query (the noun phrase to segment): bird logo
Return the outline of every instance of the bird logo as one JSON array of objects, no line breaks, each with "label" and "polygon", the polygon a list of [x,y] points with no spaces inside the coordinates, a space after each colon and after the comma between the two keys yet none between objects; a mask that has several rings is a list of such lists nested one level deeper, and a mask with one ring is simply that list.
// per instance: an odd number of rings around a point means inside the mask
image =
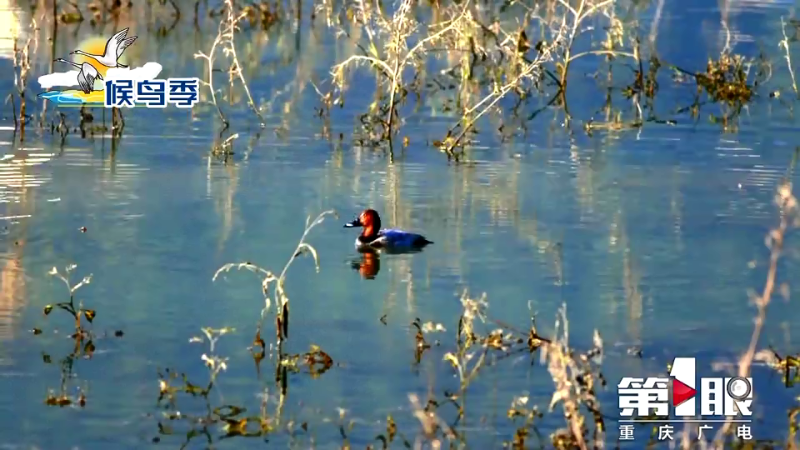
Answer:
[{"label": "bird logo", "polygon": [[87,53],[79,49],[69,53],[74,54],[82,55],[89,58],[106,67],[113,68],[118,67],[125,68],[129,67],[119,63],[119,59],[122,55],[126,48],[130,46],[138,37],[127,38],[128,27],[113,35],[105,44],[103,55]]},{"label": "bird logo", "polygon": [[[124,52],[137,40],[137,36],[128,36],[129,28],[125,28],[114,34],[111,38],[93,37],[85,40],[75,49],[68,54],[74,57],[72,61],[62,58],[57,58],[53,62],[69,64],[75,69],[64,72],[57,71],[40,76],[38,80],[41,87],[50,91],[41,93],[39,97],[50,100],[62,106],[103,106],[107,80],[128,80],[138,82],[156,79],[162,68],[160,64],[153,62],[147,62],[142,67],[130,68],[131,61]],[[65,90],[51,90],[55,87],[72,88]]]}]

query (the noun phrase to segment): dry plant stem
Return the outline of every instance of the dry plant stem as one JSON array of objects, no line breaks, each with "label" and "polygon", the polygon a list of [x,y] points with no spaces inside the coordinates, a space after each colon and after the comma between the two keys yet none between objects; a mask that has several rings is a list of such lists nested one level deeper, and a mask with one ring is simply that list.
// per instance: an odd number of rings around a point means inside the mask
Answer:
[{"label": "dry plant stem", "polygon": [[392,143],[393,128],[393,124],[395,112],[395,96],[397,89],[397,85],[398,69],[400,66],[399,60],[396,58],[394,69],[392,73],[392,84],[390,94],[389,106],[388,129],[388,134],[389,142]]},{"label": "dry plant stem", "polygon": [[395,66],[392,72],[392,85],[390,97],[389,127],[389,135],[391,140],[395,101],[394,100],[398,85],[398,79],[401,75],[401,71],[408,62],[408,60],[428,43],[437,39],[454,29],[456,24],[467,14],[471,1],[467,0],[464,5],[459,15],[448,24],[445,28],[421,40],[407,52],[402,61],[395,59]]},{"label": "dry plant stem", "polygon": [[[564,415],[576,443],[581,450],[587,450],[587,445],[584,439],[580,421],[581,415],[579,410],[580,406],[573,393],[574,385],[569,375],[570,371],[575,371],[569,354],[570,350],[568,346],[569,330],[565,303],[560,309],[555,329],[553,342],[545,347],[542,356],[542,360],[547,362],[548,370],[556,385],[556,391],[551,402],[551,409],[558,401],[563,402]],[[560,324],[562,329],[563,338],[557,339]]]},{"label": "dry plant stem", "polygon": [[215,55],[218,47],[222,47],[223,54],[231,58],[232,64],[229,73],[231,76],[230,87],[233,88],[233,76],[238,77],[242,84],[244,90],[248,99],[248,104],[258,118],[262,127],[265,125],[264,119],[254,102],[250,91],[242,72],[235,46],[234,36],[238,28],[238,23],[248,15],[244,12],[238,16],[234,16],[234,6],[232,0],[225,0],[225,6],[227,14],[225,20],[221,21],[218,28],[218,33],[208,54],[199,52],[194,55],[195,58],[202,58],[206,60],[208,69],[208,81],[201,81],[201,83],[209,88],[214,105],[223,124],[224,129],[228,128],[230,124],[224,115],[218,103],[215,90],[213,83],[213,70]]},{"label": "dry plant stem", "polygon": [[[467,111],[469,115],[487,100],[493,100],[480,113],[473,117],[446,149],[448,153],[452,153],[453,148],[460,143],[464,136],[484,114],[493,108],[499,100],[512,91],[523,78],[530,76],[534,69],[553,59],[553,52],[562,45],[564,49],[563,62],[560,68],[561,72],[556,80],[553,76],[560,90],[554,99],[559,97],[563,99],[566,94],[569,67],[572,62],[587,55],[602,55],[623,56],[636,59],[637,55],[627,52],[608,50],[591,50],[572,55],[572,47],[576,38],[580,33],[580,29],[582,22],[599,10],[614,4],[615,0],[606,0],[592,5],[586,0],[580,0],[577,9],[564,0],[558,0],[559,4],[565,8],[569,14],[565,14],[561,19],[556,36],[551,39],[553,43],[541,51],[534,62],[528,65],[524,71],[510,83],[506,84],[499,92],[495,92]],[[562,101],[566,106],[566,99]],[[572,20],[567,20],[570,15]]]},{"label": "dry plant stem", "polygon": [[722,0],[720,8],[720,24],[725,32],[725,42],[721,51],[720,50],[720,55],[726,55],[730,53],[731,49],[731,38],[732,38],[729,25],[729,20],[730,0]]},{"label": "dry plant stem", "polygon": [[116,138],[120,137],[122,132],[124,128],[124,120],[121,109],[116,107],[111,108],[112,124],[112,137]]},{"label": "dry plant stem", "polygon": [[[467,0],[458,16],[450,20],[445,27],[418,42],[401,57],[395,57],[393,67],[385,61],[378,58],[374,43],[374,37],[368,25],[364,27],[367,33],[373,55],[352,55],[344,61],[334,66],[331,71],[334,79],[341,79],[345,68],[350,65],[364,62],[368,62],[380,69],[391,82],[390,91],[388,126],[388,133],[391,140],[395,104],[395,98],[398,88],[402,82],[402,71],[412,58],[428,44],[442,37],[446,34],[457,29],[459,22],[469,14],[470,1]],[[394,32],[392,38],[396,47],[400,47],[398,42],[407,38]],[[366,16],[368,12],[360,1],[361,12]],[[401,8],[410,6],[404,3]]]},{"label": "dry plant stem", "polygon": [[209,88],[213,103],[223,124],[224,128],[228,128],[229,124],[220,107],[216,98],[215,90],[213,86],[213,67],[214,57],[217,47],[221,42],[223,38],[223,23],[220,23],[218,33],[208,54],[206,54],[199,52],[194,55],[195,58],[202,58],[206,60],[207,66],[208,81],[201,80],[201,83]]},{"label": "dry plant stem", "polygon": [[[780,258],[786,233],[790,225],[790,217],[795,215],[797,208],[797,201],[792,192],[792,185],[787,179],[779,188],[775,199],[779,209],[781,217],[778,227],[770,231],[766,238],[766,244],[771,250],[767,277],[761,295],[753,299],[757,309],[757,314],[754,320],[754,328],[746,353],[739,359],[738,377],[748,377],[766,317],[766,310],[771,300],[774,289],[778,262]],[[732,425],[731,418],[728,418],[715,437],[715,448],[721,449],[724,445],[724,439]]]},{"label": "dry plant stem", "polygon": [[[579,55],[571,56],[571,49],[580,26],[583,20],[591,15],[597,10],[606,6],[613,4],[615,0],[606,0],[600,3],[590,6],[587,10],[586,5],[586,0],[580,0],[579,5],[577,10],[564,0],[559,0],[559,3],[567,9],[573,15],[572,26],[568,34],[568,39],[565,48],[565,53],[563,69],[560,78],[560,87],[563,92],[566,88],[567,82],[567,76],[570,63],[578,57],[587,54],[596,52],[587,52]],[[600,51],[598,54],[609,53]]]},{"label": "dry plant stem", "polygon": [[22,48],[18,47],[17,39],[15,37],[13,50],[14,76],[14,84],[17,89],[20,100],[19,119],[17,120],[15,113],[15,128],[18,124],[20,132],[20,142],[24,141],[26,120],[26,96],[27,80],[28,74],[31,68],[30,56],[31,52],[31,44],[38,45],[36,38],[38,30],[36,19],[32,19],[31,24],[31,37],[29,37]]},{"label": "dry plant stem", "polygon": [[[50,73],[54,73],[58,32],[58,21],[57,6],[58,0],[52,0],[52,10],[51,10],[53,21],[53,23],[51,32],[50,61],[48,69]],[[39,125],[43,130],[47,112],[48,100],[45,99],[40,114]],[[50,92],[53,88],[49,88],[45,91]]]},{"label": "dry plant stem", "polygon": [[232,268],[245,269],[264,276],[262,280],[262,291],[264,295],[265,306],[261,311],[261,315],[258,326],[258,336],[265,317],[271,305],[271,300],[269,296],[269,287],[271,283],[275,282],[275,302],[277,310],[276,331],[277,343],[279,347],[288,336],[288,323],[289,299],[284,289],[284,282],[288,270],[296,258],[307,252],[313,256],[317,272],[319,271],[319,263],[317,251],[309,244],[305,240],[312,229],[323,222],[327,215],[337,216],[335,210],[329,210],[320,214],[312,222],[310,215],[307,219],[305,230],[300,240],[280,274],[276,277],[273,272],[250,263],[231,263],[223,265],[212,277],[212,281],[216,280],[220,273],[227,272]]},{"label": "dry plant stem", "polygon": [[233,0],[225,0],[225,4],[227,8],[227,25],[228,27],[226,32],[227,46],[224,51],[232,57],[233,66],[231,69],[238,77],[241,82],[248,99],[248,103],[251,108],[258,118],[262,127],[265,126],[264,118],[256,106],[246,81],[244,78],[236,51],[234,37],[235,33],[238,29],[238,23],[248,15],[245,11],[237,17],[234,16],[233,9]]},{"label": "dry plant stem", "polygon": [[218,375],[222,370],[227,370],[227,364],[228,358],[223,358],[216,354],[215,348],[216,344],[222,335],[235,331],[235,329],[231,328],[212,329],[209,326],[201,329],[208,340],[209,348],[209,353],[208,355],[204,353],[201,357],[209,371],[209,383],[206,389],[207,393],[214,385]]},{"label": "dry plant stem", "polygon": [[329,210],[322,213],[312,222],[310,220],[310,215],[307,219],[306,227],[302,236],[293,254],[282,271],[280,275],[279,279],[284,279],[287,272],[294,259],[305,251],[309,251],[313,256],[317,265],[317,270],[319,270],[318,263],[318,256],[315,249],[304,241],[305,239],[313,228],[324,221],[325,216],[330,215],[337,216],[336,210]]},{"label": "dry plant stem", "polygon": [[549,60],[553,50],[553,46],[549,46],[541,52],[535,60],[526,66],[524,70],[511,81],[482,99],[480,102],[465,111],[464,116],[467,116],[471,114],[487,102],[489,104],[482,108],[479,113],[467,121],[467,124],[463,126],[460,132],[454,139],[450,140],[446,150],[449,154],[458,145],[466,134],[474,125],[478,120],[488,112],[503,98],[516,87],[522,79],[529,76],[546,61]]},{"label": "dry plant stem", "polygon": [[[622,56],[635,57],[631,54],[623,52],[613,52],[601,50],[584,52],[576,55],[570,55],[572,43],[577,35],[582,21],[590,16],[600,9],[613,4],[615,0],[607,0],[587,6],[586,0],[581,0],[577,10],[563,0],[559,0],[560,4],[566,8],[572,16],[571,26],[568,22],[566,13],[561,20],[556,34],[551,40],[552,44],[546,46],[540,51],[535,60],[528,64],[520,73],[504,86],[497,88],[490,94],[464,112],[465,120],[458,135],[453,138],[447,138],[444,149],[446,153],[452,154],[454,148],[459,145],[464,137],[481,117],[494,108],[496,104],[510,92],[516,88],[522,80],[530,76],[539,68],[547,62],[553,60],[553,55],[560,42],[566,38],[564,62],[558,82],[561,96],[566,91],[566,78],[570,62],[580,57],[590,54],[611,54]],[[465,118],[480,109],[474,117],[467,119]],[[451,136],[454,126],[447,135]]]},{"label": "dry plant stem", "polygon": [[656,9],[653,20],[651,23],[651,27],[649,37],[649,41],[651,49],[655,49],[655,45],[658,33],[658,30],[662,14],[664,4],[664,0],[659,0]]},{"label": "dry plant stem", "polygon": [[394,69],[387,63],[375,57],[363,55],[353,55],[346,60],[334,66],[334,71],[339,70],[354,62],[365,61],[376,65],[383,69],[386,76],[390,77],[395,85],[397,84],[397,79],[399,75],[398,69],[404,66],[413,55],[427,43],[431,41],[439,38],[446,33],[454,29],[454,24],[466,13],[469,2],[468,0],[461,14],[458,18],[451,21],[450,25],[436,33],[427,37],[419,42],[411,49],[405,55],[402,60],[398,59]]},{"label": "dry plant stem", "polygon": [[798,95],[798,90],[795,77],[790,54],[789,40],[786,33],[786,26],[785,19],[782,15],[781,20],[781,29],[783,37],[783,40],[779,42],[779,47],[783,48],[785,54],[785,58],[787,63],[787,67],[791,78],[792,84],[792,88],[796,96]]}]

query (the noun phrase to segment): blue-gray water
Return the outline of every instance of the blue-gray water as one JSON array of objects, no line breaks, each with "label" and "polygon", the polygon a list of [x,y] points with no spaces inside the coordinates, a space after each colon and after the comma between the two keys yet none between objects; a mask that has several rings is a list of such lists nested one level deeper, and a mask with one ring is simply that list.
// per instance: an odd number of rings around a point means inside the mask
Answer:
[{"label": "blue-gray water", "polygon": [[[354,73],[344,107],[331,109],[330,141],[322,138],[324,121],[314,114],[319,97],[307,79],[325,79],[331,66],[353,53],[349,46],[335,41],[320,16],[311,32],[307,4],[296,34],[291,22],[267,34],[246,31],[238,37],[242,59],[259,58],[259,67],[243,71],[267,124],[261,131],[247,107],[222,105],[232,121],[234,155],[226,162],[208,155],[217,142],[215,110],[126,110],[124,135],[115,142],[103,131],[90,136],[50,134],[51,103],[44,133],[32,122],[20,144],[8,102],[2,112],[0,178],[3,253],[0,271],[0,440],[1,448],[130,448],[182,446],[191,425],[167,418],[159,397],[159,368],[185,372],[196,385],[209,377],[201,359],[208,345],[190,342],[205,327],[237,329],[219,340],[215,351],[229,360],[209,398],[213,407],[234,403],[257,415],[266,389],[270,416],[274,415],[279,393],[269,359],[257,371],[248,350],[263,301],[259,281],[251,273],[231,271],[212,282],[213,273],[224,263],[250,261],[278,273],[295,248],[308,217],[332,208],[340,214],[315,228],[307,238],[320,254],[319,274],[310,257],[296,260],[285,283],[292,304],[287,352],[304,352],[315,343],[332,357],[336,365],[316,379],[304,373],[290,375],[280,429],[265,437],[276,446],[340,448],[339,407],[355,425],[348,437],[354,449],[377,444],[388,414],[411,443],[420,429],[407,397],[457,391],[458,382],[443,354],[453,350],[462,292],[487,293],[491,318],[527,331],[531,304],[541,336],[550,336],[558,309],[566,303],[572,346],[589,349],[595,328],[605,340],[604,374],[610,385],[599,393],[612,445],[618,437],[615,383],[622,377],[662,373],[674,356],[696,356],[699,374],[710,374],[714,362],[735,360],[749,342],[756,310],[748,301],[748,289],[762,290],[769,255],[763,237],[779,220],[772,196],[800,140],[791,111],[791,83],[781,48],[780,15],[793,15],[791,3],[750,1],[730,3],[729,22],[735,51],[754,58],[762,47],[773,63],[771,78],[742,113],[735,133],[708,122],[708,112],[720,115],[718,105],[703,106],[698,119],[670,112],[693,103],[694,85],[676,85],[663,73],[655,108],[677,125],[646,123],[641,130],[585,135],[580,124],[592,117],[602,119],[603,93],[588,73],[597,70],[597,59],[575,63],[568,96],[575,134],[564,132],[563,114],[551,108],[525,124],[528,132],[502,143],[493,132],[499,124],[485,120],[469,163],[454,164],[432,146],[458,118],[432,107],[404,108],[400,135],[409,137],[408,148],[396,143],[393,163],[383,151],[356,146],[352,130],[372,99],[372,76],[365,67]],[[469,448],[500,448],[517,427],[505,417],[514,396],[526,395],[544,412],[554,388],[546,368],[522,352],[484,369],[466,393],[466,417],[459,426]],[[658,33],[658,56],[683,67],[702,71],[724,42],[716,2],[664,2]],[[132,21],[120,24],[139,36],[137,61],[161,61],[166,76],[204,76],[204,63],[191,55],[209,48],[217,27],[209,18],[195,30],[188,5],[178,25],[164,38],[155,35],[167,15],[151,27]],[[61,310],[44,317],[43,307],[67,299],[64,284],[46,273],[75,263],[74,282],[91,273],[91,283],[77,291],[76,299],[95,311],[96,353],[75,362],[66,393],[85,393],[86,405],[61,408],[44,404],[49,390],[61,389],[60,360],[72,351],[72,319]],[[385,225],[424,233],[435,244],[418,254],[381,256],[375,279],[365,279],[354,267],[370,267],[352,245],[357,233],[341,226],[366,207],[378,209]],[[795,406],[796,390],[784,388],[778,373],[755,366],[755,438],[786,440],[788,409]],[[783,354],[797,352],[790,325],[800,318],[794,305],[775,295],[759,349],[771,344]],[[13,91],[11,50],[15,29],[27,34],[30,6],[7,4],[1,12],[13,27],[2,39],[3,97]],[[30,80],[29,111],[41,111],[36,76],[47,72],[52,57],[41,6],[34,15],[42,29]],[[426,336],[434,346],[414,365],[414,319],[441,323],[447,331]],[[59,25],[56,57],[66,55],[82,38],[102,32],[85,25]],[[790,283],[797,270],[796,240],[788,238],[777,281]],[[217,440],[224,430],[218,424],[208,427],[214,448],[259,447],[264,438]],[[176,408],[183,414],[205,414],[205,401],[179,394]],[[537,422],[544,439],[565,422],[559,409]],[[657,7],[655,2],[639,12],[645,33]],[[63,109],[70,129],[78,125],[78,110]],[[643,447],[649,430],[642,426],[631,449]],[[208,448],[207,437],[199,434],[186,448]],[[455,416],[453,405],[443,404],[439,413],[450,422]],[[110,121],[110,110],[94,109],[95,122]],[[273,341],[272,315],[265,324],[264,339]],[[642,348],[642,359],[627,354],[634,345]],[[159,422],[175,434],[159,434]],[[617,94],[619,107],[631,110]],[[778,100],[766,95],[780,89]]]}]

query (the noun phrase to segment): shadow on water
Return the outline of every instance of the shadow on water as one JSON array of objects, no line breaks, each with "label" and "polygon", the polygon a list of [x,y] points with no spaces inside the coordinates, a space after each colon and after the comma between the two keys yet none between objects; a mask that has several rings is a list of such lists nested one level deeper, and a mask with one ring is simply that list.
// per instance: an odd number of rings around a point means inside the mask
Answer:
[{"label": "shadow on water", "polygon": [[[632,441],[623,440],[616,386],[624,376],[666,376],[674,356],[696,356],[698,375],[753,376],[755,387],[753,441],[738,443],[744,432],[730,424],[715,424],[712,437],[728,446],[796,447],[798,351],[790,332],[800,316],[788,300],[799,254],[790,231],[797,223],[792,152],[800,144],[795,114],[798,23],[789,4],[781,1],[679,2],[608,1],[339,3],[335,2],[48,2],[0,3],[0,64],[9,75],[0,81],[4,103],[0,119],[0,379],[0,420],[10,432],[0,436],[0,446],[28,448],[165,445],[176,448],[238,448],[251,442],[298,448],[538,448],[665,447],[702,448],[697,427],[675,428],[675,440],[661,438],[665,423],[637,424]],[[87,39],[128,27],[139,40],[125,52],[133,66],[158,60],[168,77],[199,76],[201,102],[193,109],[113,109],[57,107],[57,91],[41,93],[36,79]],[[352,235],[322,219],[362,205],[381,211],[393,228],[430,231],[436,246],[417,249],[361,249],[352,257]]]}]

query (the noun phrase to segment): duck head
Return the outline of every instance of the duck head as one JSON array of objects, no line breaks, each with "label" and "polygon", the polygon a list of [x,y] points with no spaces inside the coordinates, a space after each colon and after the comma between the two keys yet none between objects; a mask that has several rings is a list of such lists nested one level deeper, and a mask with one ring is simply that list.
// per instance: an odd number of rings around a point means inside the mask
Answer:
[{"label": "duck head", "polygon": [[356,227],[363,227],[362,236],[367,237],[377,235],[377,233],[381,227],[380,217],[376,211],[372,209],[366,209],[356,219],[344,225],[345,228]]}]

